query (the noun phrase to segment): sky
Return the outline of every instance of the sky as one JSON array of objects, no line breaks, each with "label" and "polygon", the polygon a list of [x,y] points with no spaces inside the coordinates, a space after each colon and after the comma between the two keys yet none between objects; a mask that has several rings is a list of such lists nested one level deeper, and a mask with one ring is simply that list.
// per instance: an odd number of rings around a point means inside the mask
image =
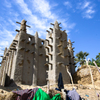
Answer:
[{"label": "sky", "polygon": [[[4,55],[2,50],[6,49],[4,48],[9,46],[16,35],[17,34],[16,29],[20,29],[20,25],[16,23],[16,21],[21,22],[24,18],[27,22],[27,25],[31,26],[31,28],[27,28],[27,33],[30,34],[34,35],[37,30],[38,33],[40,38],[46,39],[46,30],[50,28],[51,27],[50,23],[54,23],[56,20],[60,23],[61,21],[61,24],[62,30],[66,30],[68,37],[72,42],[75,41],[75,43],[73,43],[73,47],[75,47],[74,52],[75,50],[74,55],[81,51],[90,53],[88,54],[90,55],[86,58],[88,59],[89,57],[91,61],[92,58],[96,59],[95,58],[98,53],[100,53],[100,18],[100,0],[0,0],[0,56]],[[0,59],[1,61],[1,57]]]}]

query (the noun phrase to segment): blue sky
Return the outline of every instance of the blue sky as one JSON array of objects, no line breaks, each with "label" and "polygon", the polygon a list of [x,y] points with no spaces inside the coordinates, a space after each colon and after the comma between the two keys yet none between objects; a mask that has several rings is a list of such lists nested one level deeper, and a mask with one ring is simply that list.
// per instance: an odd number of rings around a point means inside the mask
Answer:
[{"label": "blue sky", "polygon": [[31,26],[31,29],[27,28],[27,33],[34,35],[37,30],[38,32],[40,37],[44,39],[45,39],[46,35],[46,30],[50,28],[48,27],[52,27],[50,24],[51,22],[54,23],[56,19],[57,20],[63,24],[61,24],[62,30],[66,30],[66,31],[68,35],[68,39],[71,39],[72,43],[74,40],[75,42],[73,45],[74,48],[75,46],[74,52],[75,50],[74,54],[78,53],[79,51],[88,52],[89,54],[90,55],[86,58],[95,58],[95,57],[100,51],[100,27],[100,0],[0,0],[0,55],[3,55],[3,53],[2,49],[9,46],[12,41],[17,33],[16,34],[15,29],[19,29],[20,25],[16,24],[16,21],[20,22],[24,19],[27,20],[27,24]]}]

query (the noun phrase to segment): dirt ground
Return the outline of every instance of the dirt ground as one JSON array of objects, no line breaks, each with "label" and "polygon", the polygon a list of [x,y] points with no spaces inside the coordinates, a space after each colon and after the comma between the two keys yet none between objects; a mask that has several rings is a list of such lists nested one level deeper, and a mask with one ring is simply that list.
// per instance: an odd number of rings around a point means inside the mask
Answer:
[{"label": "dirt ground", "polygon": [[[97,87],[96,85],[96,92],[94,89],[92,85],[88,85],[74,84],[74,87],[81,97],[85,99],[83,100],[100,100],[100,96],[98,99],[97,96],[98,93],[100,95],[100,87]],[[14,96],[12,92],[14,90],[15,91],[21,89],[32,89],[35,87],[31,86],[25,85],[19,85],[21,86],[13,87],[0,87],[0,100],[14,100],[14,98],[12,99],[8,99],[12,97],[10,96]],[[64,87],[66,90],[72,90],[73,89],[72,84],[65,84]],[[36,86],[38,87],[45,91],[46,93],[47,91],[47,86],[42,86],[44,87]],[[51,84],[50,89],[54,89],[53,90],[56,91],[55,88],[58,86],[56,85],[52,85]],[[61,92],[55,92],[55,94],[59,93]]]}]

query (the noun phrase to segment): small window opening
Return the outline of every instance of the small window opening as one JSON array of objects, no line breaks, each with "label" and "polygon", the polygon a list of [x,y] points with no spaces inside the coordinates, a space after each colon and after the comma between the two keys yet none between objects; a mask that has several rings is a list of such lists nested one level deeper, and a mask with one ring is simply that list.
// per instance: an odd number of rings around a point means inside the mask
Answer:
[{"label": "small window opening", "polygon": [[28,41],[32,41],[32,38],[30,37],[29,36]]},{"label": "small window opening", "polygon": [[51,54],[51,59],[52,61],[53,57]]},{"label": "small window opening", "polygon": [[49,48],[47,48],[47,53],[49,53]]},{"label": "small window opening", "polygon": [[44,41],[42,41],[41,44],[44,45]]},{"label": "small window opening", "polygon": [[51,38],[52,44],[53,42],[53,38]]},{"label": "small window opening", "polygon": [[53,65],[51,63],[51,71],[53,69]]},{"label": "small window opening", "polygon": [[49,62],[49,57],[46,57],[46,62]]},{"label": "small window opening", "polygon": [[53,51],[53,46],[51,46],[51,51]]}]

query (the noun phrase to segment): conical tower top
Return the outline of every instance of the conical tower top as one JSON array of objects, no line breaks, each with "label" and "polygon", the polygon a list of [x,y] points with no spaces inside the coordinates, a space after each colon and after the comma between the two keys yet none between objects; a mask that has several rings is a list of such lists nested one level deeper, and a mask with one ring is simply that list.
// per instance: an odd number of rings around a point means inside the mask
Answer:
[{"label": "conical tower top", "polygon": [[21,23],[22,24],[26,25],[26,22],[28,22],[23,19]]},{"label": "conical tower top", "polygon": [[38,37],[38,32],[36,30],[35,37]]},{"label": "conical tower top", "polygon": [[21,23],[20,30],[20,31],[24,31],[26,34],[26,22],[28,22],[23,19]]},{"label": "conical tower top", "polygon": [[72,44],[70,39],[68,41],[70,49],[71,47],[72,49]]},{"label": "conical tower top", "polygon": [[56,20],[54,25],[56,29],[59,29],[59,25],[57,21],[58,20]]},{"label": "conical tower top", "polygon": [[71,40],[70,39],[68,40],[69,44],[71,44]]}]

